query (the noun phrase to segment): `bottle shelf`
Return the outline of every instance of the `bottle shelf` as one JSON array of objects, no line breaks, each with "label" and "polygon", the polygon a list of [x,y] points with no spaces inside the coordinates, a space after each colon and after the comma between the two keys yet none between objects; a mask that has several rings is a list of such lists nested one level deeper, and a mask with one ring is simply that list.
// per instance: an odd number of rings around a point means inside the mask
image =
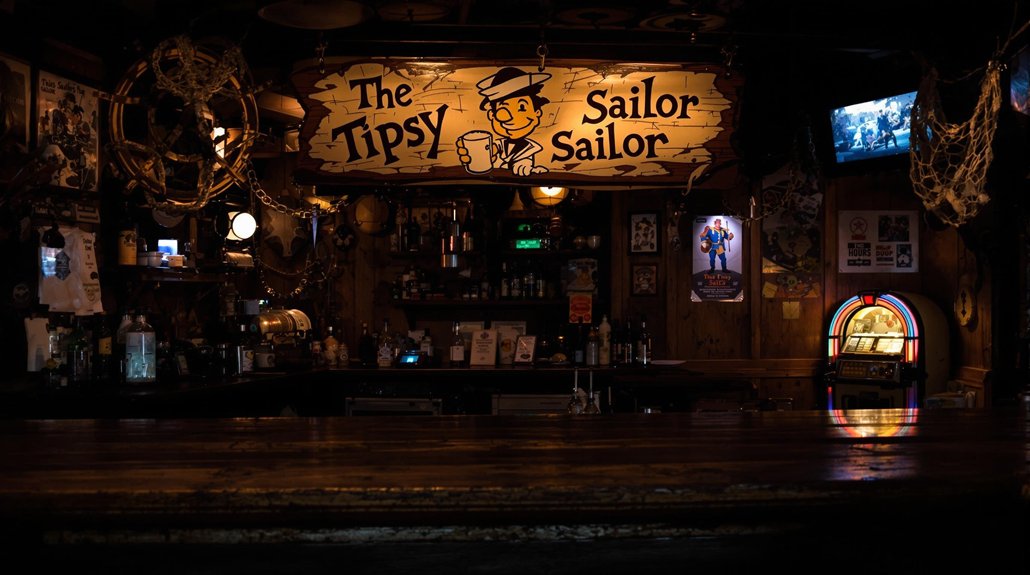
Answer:
[{"label": "bottle shelf", "polygon": [[602,250],[584,249],[580,250],[574,249],[570,249],[552,250],[548,249],[532,250],[523,250],[505,249],[499,251],[500,255],[522,257],[532,257],[565,258],[574,259],[584,257],[590,257],[597,258],[602,256]]},{"label": "bottle shelf", "polygon": [[140,281],[149,282],[217,283],[224,281],[233,274],[245,272],[253,268],[227,268],[219,270],[198,270],[194,268],[159,268],[140,266],[133,267],[125,266],[124,270],[135,272]]},{"label": "bottle shelf", "polygon": [[391,300],[391,304],[399,307],[418,308],[452,308],[458,306],[493,307],[498,308],[514,308],[538,306],[563,306],[569,304],[566,298],[550,298],[548,299],[513,299],[509,300],[497,299],[479,299],[475,300],[455,299],[427,300]]}]

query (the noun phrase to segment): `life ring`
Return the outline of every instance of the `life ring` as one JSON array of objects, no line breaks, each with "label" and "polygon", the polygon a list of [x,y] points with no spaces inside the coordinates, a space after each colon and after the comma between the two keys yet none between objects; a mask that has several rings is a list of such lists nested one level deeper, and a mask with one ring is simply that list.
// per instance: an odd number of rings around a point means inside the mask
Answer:
[{"label": "life ring", "polygon": [[354,229],[373,236],[385,236],[393,230],[396,216],[396,205],[385,197],[379,194],[361,196],[354,204],[353,221]]}]

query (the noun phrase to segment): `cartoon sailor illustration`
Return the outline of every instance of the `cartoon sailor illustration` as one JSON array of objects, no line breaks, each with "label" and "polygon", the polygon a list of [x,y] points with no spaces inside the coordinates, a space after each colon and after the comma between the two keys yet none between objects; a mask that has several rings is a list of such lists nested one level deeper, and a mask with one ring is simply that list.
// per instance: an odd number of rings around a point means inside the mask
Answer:
[{"label": "cartoon sailor illustration", "polygon": [[[490,165],[494,168],[509,168],[516,176],[526,176],[548,172],[547,167],[535,165],[535,155],[543,149],[541,145],[528,137],[541,122],[542,107],[550,101],[539,94],[544,82],[552,76],[546,73],[529,73],[513,67],[505,67],[476,84],[480,95],[484,96],[479,109],[485,110],[496,138],[487,140],[490,154]],[[472,173],[483,173],[483,170],[468,169],[473,162],[471,137],[467,134],[457,140],[457,152],[461,163]],[[477,141],[482,141],[482,136],[490,134],[476,131]]]}]

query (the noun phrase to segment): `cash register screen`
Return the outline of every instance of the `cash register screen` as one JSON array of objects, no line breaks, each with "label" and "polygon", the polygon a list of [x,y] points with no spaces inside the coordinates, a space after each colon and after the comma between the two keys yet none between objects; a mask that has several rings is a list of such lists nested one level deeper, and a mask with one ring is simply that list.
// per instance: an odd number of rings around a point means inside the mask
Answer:
[{"label": "cash register screen", "polygon": [[401,364],[417,364],[419,361],[419,354],[402,354],[399,360]]}]

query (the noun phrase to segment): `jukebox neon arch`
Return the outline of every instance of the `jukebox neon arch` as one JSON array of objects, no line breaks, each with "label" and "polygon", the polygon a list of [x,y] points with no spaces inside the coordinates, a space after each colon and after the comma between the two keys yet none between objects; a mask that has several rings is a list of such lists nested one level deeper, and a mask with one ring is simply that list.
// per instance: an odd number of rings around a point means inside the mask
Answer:
[{"label": "jukebox neon arch", "polygon": [[832,375],[827,390],[828,409],[889,408],[917,409],[926,394],[944,390],[947,373],[948,329],[940,309],[924,296],[866,290],[844,301],[832,316],[828,326],[827,353]]}]

